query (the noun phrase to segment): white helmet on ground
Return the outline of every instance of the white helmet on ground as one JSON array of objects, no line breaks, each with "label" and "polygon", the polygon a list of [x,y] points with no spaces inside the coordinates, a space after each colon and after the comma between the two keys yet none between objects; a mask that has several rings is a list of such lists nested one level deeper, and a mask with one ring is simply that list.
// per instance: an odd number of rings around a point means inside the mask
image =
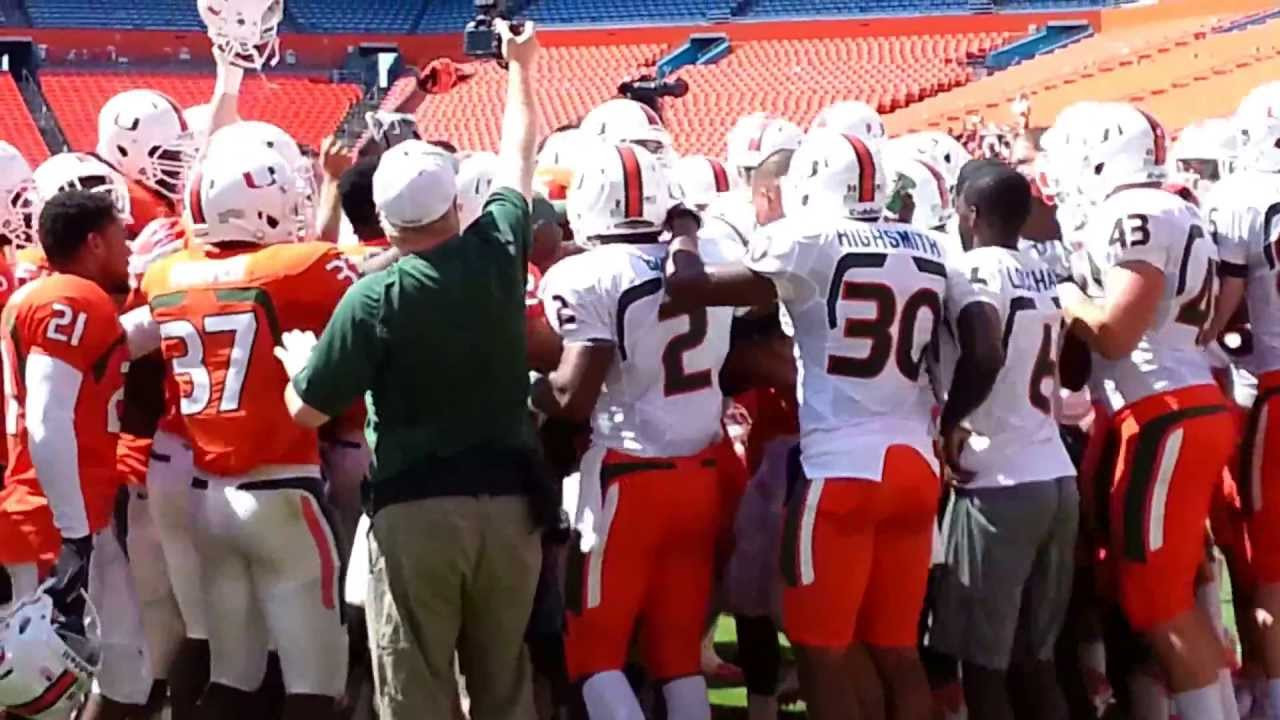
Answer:
[{"label": "white helmet on ground", "polygon": [[1236,129],[1230,118],[1210,118],[1192,124],[1184,128],[1170,148],[1168,162],[1168,172],[1174,179],[1187,184],[1198,190],[1204,190],[1211,184],[1232,173],[1235,165],[1237,141]]},{"label": "white helmet on ground", "polygon": [[786,150],[794,151],[799,147],[804,134],[798,125],[780,116],[764,112],[758,112],[741,117],[730,130],[727,139],[727,166],[740,180],[747,181],[748,175],[774,153]]},{"label": "white helmet on ground", "polygon": [[[1128,103],[1107,103],[1096,106],[1097,113],[1092,121],[1084,125],[1079,145],[1067,152],[1067,165],[1063,171],[1069,177],[1074,170],[1074,184],[1090,202],[1100,202],[1121,185],[1161,181],[1166,178],[1167,140],[1163,126],[1150,114]],[[1073,163],[1072,156],[1078,157],[1079,164]]]},{"label": "white helmet on ground", "polygon": [[789,172],[781,181],[783,207],[786,216],[797,217],[811,212],[832,213],[861,220],[880,219],[888,194],[886,174],[877,146],[853,135],[844,135],[828,129],[815,129],[806,136],[792,158]]},{"label": "white helmet on ground", "polygon": [[0,240],[19,248],[32,245],[36,242],[37,220],[36,212],[39,202],[30,165],[17,149],[4,141],[0,141]]},{"label": "white helmet on ground", "polygon": [[498,156],[491,152],[476,152],[465,155],[460,161],[456,177],[457,199],[460,227],[464,229],[479,217],[484,205],[492,190],[498,166]]},{"label": "white helmet on ground", "polygon": [[118,172],[96,157],[88,153],[66,152],[52,156],[34,170],[33,176],[38,196],[44,201],[61,192],[72,190],[87,190],[107,193],[111,197],[117,212],[126,224],[131,223],[130,196],[127,182]]},{"label": "white helmet on ground", "polygon": [[283,19],[283,0],[198,0],[197,7],[216,52],[237,66],[253,69],[260,69],[265,65],[273,65],[279,60],[279,27]]},{"label": "white helmet on ground", "polygon": [[587,134],[595,136],[609,144],[630,143],[644,147],[668,168],[674,165],[675,157],[672,139],[658,115],[648,106],[640,102],[624,98],[613,98],[590,110],[580,124],[580,130]]},{"label": "white helmet on ground", "polygon": [[669,182],[657,158],[642,146],[624,143],[606,147],[584,161],[575,174],[566,203],[567,215],[577,242],[588,244],[596,237],[660,232],[670,209],[680,201],[677,188]]},{"label": "white helmet on ground", "polygon": [[913,153],[886,148],[883,157],[890,188],[901,187],[902,191],[910,194],[914,207],[912,223],[925,229],[939,230],[945,227],[955,215],[952,193],[942,172],[928,160]]},{"label": "white helmet on ground", "polygon": [[299,230],[302,224],[302,204],[291,164],[279,153],[263,149],[251,152],[210,155],[193,171],[187,194],[186,216],[197,239],[207,243],[230,242],[247,242],[265,245],[294,242],[300,239]]},{"label": "white helmet on ground", "polygon": [[318,194],[312,162],[303,155],[296,141],[286,131],[270,123],[259,121],[241,121],[219,129],[209,140],[206,156],[252,152],[260,148],[279,155],[290,167],[290,175],[296,187],[297,195],[302,204],[301,224],[299,228],[299,235],[303,240],[313,236],[315,207]]},{"label": "white helmet on ground", "polygon": [[74,714],[90,691],[100,660],[100,651],[96,633],[82,633],[69,629],[56,615],[51,597],[42,590],[18,603],[0,623],[0,707],[15,715],[36,720],[65,720]]},{"label": "white helmet on ground", "polygon": [[145,89],[135,89],[119,93],[105,103],[99,113],[97,155],[116,168],[126,177],[154,190],[172,200],[181,198],[190,166],[194,163],[196,152],[195,137],[182,111],[172,99],[162,93]]},{"label": "white helmet on ground", "polygon": [[680,187],[683,198],[689,206],[700,211],[706,209],[718,196],[727,192],[732,188],[731,177],[723,164],[717,159],[701,155],[691,155],[681,158],[677,163],[674,176]]},{"label": "white helmet on ground", "polygon": [[810,124],[810,131],[817,129],[829,129],[844,135],[853,135],[862,139],[866,142],[875,143],[886,139],[887,133],[883,120],[878,111],[866,103],[859,101],[839,101],[828,106],[819,112]]},{"label": "white helmet on ground", "polygon": [[1238,151],[1241,164],[1250,169],[1265,172],[1280,172],[1280,81],[1275,81],[1260,86],[1251,91],[1241,103],[1234,117],[1234,122],[1238,137]]}]

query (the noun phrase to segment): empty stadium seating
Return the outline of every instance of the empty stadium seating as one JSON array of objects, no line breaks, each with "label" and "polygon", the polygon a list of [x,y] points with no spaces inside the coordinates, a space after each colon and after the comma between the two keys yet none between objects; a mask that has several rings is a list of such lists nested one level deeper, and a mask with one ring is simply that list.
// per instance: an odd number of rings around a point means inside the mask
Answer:
[{"label": "empty stadium seating", "polygon": [[33,166],[44,160],[49,154],[38,129],[29,113],[13,77],[8,72],[0,72],[0,138],[14,145]]},{"label": "empty stadium seating", "polygon": [[[982,54],[1009,39],[1005,33],[944,36],[874,37],[809,40],[784,40],[735,43],[729,56],[715,65],[686,67],[679,72],[692,88],[685,98],[666,102],[664,114],[682,152],[722,153],[725,134],[736,117],[760,109],[772,110],[805,124],[824,106],[839,99],[862,99],[886,112],[971,81],[973,71],[964,63],[969,54]],[[539,66],[549,77],[539,79],[539,103],[544,129],[577,120],[592,106],[615,95],[618,82],[652,65],[666,50],[660,45],[546,48],[548,59]],[[475,75],[447,94],[430,96],[417,111],[425,136],[451,138],[460,146],[472,149],[496,148],[501,108],[493,99],[500,97],[505,75],[491,64],[479,64]]]},{"label": "empty stadium seating", "polygon": [[[56,70],[42,71],[41,83],[49,103],[59,120],[72,148],[78,150],[92,149],[96,143],[98,111],[105,101],[117,93],[131,88],[150,88],[169,94],[182,108],[208,102],[213,90],[212,73],[190,74],[139,72],[104,72]],[[332,132],[361,93],[358,86],[274,74],[269,78],[251,75],[245,78],[241,93],[240,110],[243,118],[268,121],[281,126],[303,144],[317,146],[322,138]]]},{"label": "empty stadium seating", "polygon": [[142,2],[106,2],[102,0],[26,0],[26,6],[33,25],[37,27],[109,27],[151,29],[202,29],[203,25],[200,20],[194,0],[146,0]]},{"label": "empty stadium seating", "polygon": [[409,33],[422,7],[421,1],[407,0],[328,0],[293,0],[288,6],[290,12],[304,31],[356,33],[365,32]]},{"label": "empty stadium seating", "polygon": [[806,17],[872,14],[905,14],[963,12],[967,10],[969,0],[757,0],[749,6],[749,16],[754,17]]},{"label": "empty stadium seating", "polygon": [[[1190,85],[1197,77],[1224,76],[1238,64],[1245,65],[1270,57],[1277,45],[1277,21],[1237,33],[1214,35],[1209,30],[1222,18],[1191,18],[1104,33],[998,73],[991,80],[973,84],[904,109],[886,118],[892,133],[932,127],[959,129],[965,116],[977,112],[997,121],[1005,120],[1005,109],[1015,96],[1024,92],[1032,99],[1034,124],[1050,124],[1061,107],[1081,99],[1142,101],[1167,94],[1176,85]],[[1166,121],[1171,130],[1205,113],[1202,105],[1191,96],[1186,108],[1172,117],[1185,119],[1179,122]]]},{"label": "empty stadium seating", "polygon": [[[565,2],[561,0],[535,0],[524,10],[524,15],[538,21],[556,24],[591,24],[596,23],[635,24],[678,21],[701,21],[717,11],[723,17],[727,18],[734,4],[733,0],[633,0],[625,3],[614,0],[579,0],[575,2]],[[802,2],[810,2],[814,0],[798,0]]]}]

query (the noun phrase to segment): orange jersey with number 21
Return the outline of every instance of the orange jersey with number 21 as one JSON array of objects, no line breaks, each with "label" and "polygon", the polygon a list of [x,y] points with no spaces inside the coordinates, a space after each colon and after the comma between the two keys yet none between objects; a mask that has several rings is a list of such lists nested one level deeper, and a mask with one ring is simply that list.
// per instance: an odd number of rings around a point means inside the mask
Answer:
[{"label": "orange jersey with number 21", "polygon": [[210,246],[182,251],[156,263],[147,273],[142,286],[162,335],[162,350],[180,387],[179,409],[191,434],[197,470],[229,478],[266,470],[274,476],[310,474],[319,464],[316,432],[293,423],[282,401],[287,375],[273,353],[284,331],[299,329],[321,333],[340,297],[359,276],[351,262],[331,244],[311,242],[227,249]]}]

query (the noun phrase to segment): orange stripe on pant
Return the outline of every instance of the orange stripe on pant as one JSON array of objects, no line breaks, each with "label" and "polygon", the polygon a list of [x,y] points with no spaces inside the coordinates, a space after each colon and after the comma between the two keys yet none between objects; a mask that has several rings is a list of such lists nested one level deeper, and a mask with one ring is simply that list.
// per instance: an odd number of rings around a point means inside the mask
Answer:
[{"label": "orange stripe on pant", "polygon": [[317,511],[315,499],[307,494],[299,497],[302,514],[310,534],[315,544],[320,563],[322,602],[325,609],[334,609],[336,605],[336,593],[337,569],[335,559],[336,551],[327,524]]},{"label": "orange stripe on pant", "polygon": [[1134,630],[1146,631],[1176,618],[1194,606],[1194,578],[1204,554],[1205,528],[1213,493],[1220,484],[1224,468],[1233,451],[1237,435],[1227,401],[1216,385],[1206,384],[1154,395],[1121,409],[1114,417],[1114,426],[1119,435],[1119,451],[1110,495],[1109,520],[1110,557],[1117,572],[1119,602]]},{"label": "orange stripe on pant", "polygon": [[603,453],[598,474],[584,467],[582,478],[599,477],[603,487],[604,529],[591,553],[583,555],[575,545],[571,546],[566,582],[567,627],[565,648],[570,678],[577,681],[601,672],[622,669],[637,630],[646,668],[654,679],[665,680],[696,674],[700,669],[700,643],[710,604],[721,503],[715,444],[696,455],[682,458],[642,458],[611,450]]},{"label": "orange stripe on pant", "polygon": [[784,595],[784,627],[793,644],[815,647],[846,647],[856,642],[882,647],[915,647],[917,639],[917,626],[925,594],[940,483],[931,465],[912,446],[892,445],[885,453],[883,477],[880,481],[849,478],[812,479],[792,498],[784,531],[783,574],[788,583]]}]

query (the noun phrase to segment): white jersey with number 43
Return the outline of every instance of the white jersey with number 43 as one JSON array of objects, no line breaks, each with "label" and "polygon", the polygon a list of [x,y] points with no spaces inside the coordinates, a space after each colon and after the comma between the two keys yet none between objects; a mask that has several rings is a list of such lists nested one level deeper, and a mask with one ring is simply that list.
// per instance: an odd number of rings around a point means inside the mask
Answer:
[{"label": "white jersey with number 43", "polygon": [[681,457],[695,454],[720,438],[723,397],[719,387],[719,373],[729,349],[732,307],[682,309],[669,304],[663,286],[663,268],[668,249],[664,244],[613,243],[561,260],[546,273],[539,291],[548,321],[565,343],[604,342],[614,345],[616,355],[592,415],[593,444],[644,457]]},{"label": "white jersey with number 43", "polygon": [[947,306],[952,328],[956,326],[960,312],[972,302],[987,302],[995,308],[1001,321],[1005,362],[990,396],[967,420],[973,431],[961,454],[960,465],[975,474],[968,487],[998,487],[1075,475],[1074,467],[1062,443],[1054,412],[1059,390],[1057,369],[1063,322],[1054,271],[1031,250],[1014,250],[998,247],[984,247],[972,250],[962,257],[957,267],[970,281]]},{"label": "white jersey with number 43", "polygon": [[812,219],[786,218],[758,230],[748,251],[747,266],[772,279],[794,325],[798,359],[802,462],[808,477],[881,480],[885,451],[893,444],[913,445],[934,466],[930,425],[935,401],[926,367],[949,294],[948,283],[968,282],[946,267],[941,236],[900,223],[869,223],[846,219]]},{"label": "white jersey with number 43", "polygon": [[1209,228],[1215,237],[1223,263],[1229,273],[1242,273],[1247,279],[1247,302],[1254,343],[1252,356],[1241,364],[1256,375],[1280,370],[1280,173],[1249,172],[1230,176],[1216,185],[1207,200]]},{"label": "white jersey with number 43", "polygon": [[1113,361],[1095,356],[1094,378],[1101,381],[1115,409],[1156,394],[1213,382],[1208,356],[1195,340],[1212,319],[1218,288],[1217,273],[1218,253],[1197,208],[1172,193],[1156,188],[1128,188],[1112,195],[1091,213],[1085,241],[1093,283],[1105,292],[1109,269],[1125,263],[1147,263],[1165,276],[1163,294],[1149,329],[1128,357]]}]

